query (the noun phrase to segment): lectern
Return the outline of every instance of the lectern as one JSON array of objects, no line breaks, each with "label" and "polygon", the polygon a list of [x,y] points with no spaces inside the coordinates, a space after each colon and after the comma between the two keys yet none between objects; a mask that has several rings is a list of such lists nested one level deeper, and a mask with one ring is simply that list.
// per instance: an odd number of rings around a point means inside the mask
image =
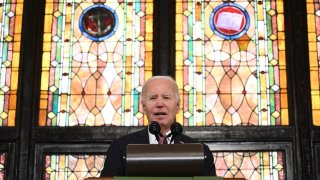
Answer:
[{"label": "lectern", "polygon": [[198,143],[192,144],[129,144],[127,147],[126,166],[126,176],[155,176],[159,177],[163,176],[170,177],[195,176],[203,176],[203,166],[205,157],[203,148],[202,144]]},{"label": "lectern", "polygon": [[[122,176],[95,178],[88,178],[85,180],[222,180],[225,178],[214,176],[203,176],[203,166],[205,157],[203,147],[201,143],[189,143],[187,144],[129,144],[127,147],[127,153],[125,158],[126,162],[126,176]],[[242,179],[231,178],[227,180],[229,180],[244,180]]]}]

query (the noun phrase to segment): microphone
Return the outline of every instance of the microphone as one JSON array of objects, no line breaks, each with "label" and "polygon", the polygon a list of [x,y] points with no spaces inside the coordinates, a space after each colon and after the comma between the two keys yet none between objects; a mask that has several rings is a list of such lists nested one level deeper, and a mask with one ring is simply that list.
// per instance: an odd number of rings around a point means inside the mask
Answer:
[{"label": "microphone", "polygon": [[182,134],[183,130],[183,128],[181,124],[177,122],[174,122],[171,126],[170,128],[171,130],[172,135],[175,136]]},{"label": "microphone", "polygon": [[175,122],[171,125],[170,130],[171,128],[171,132],[167,137],[172,135],[172,137],[170,143],[170,145],[175,138],[177,136],[181,134],[182,134],[183,130],[183,128],[181,124],[177,122]]},{"label": "microphone", "polygon": [[161,128],[159,123],[156,121],[152,121],[149,125],[149,132],[154,135],[155,135],[158,142],[159,142],[159,136]]}]

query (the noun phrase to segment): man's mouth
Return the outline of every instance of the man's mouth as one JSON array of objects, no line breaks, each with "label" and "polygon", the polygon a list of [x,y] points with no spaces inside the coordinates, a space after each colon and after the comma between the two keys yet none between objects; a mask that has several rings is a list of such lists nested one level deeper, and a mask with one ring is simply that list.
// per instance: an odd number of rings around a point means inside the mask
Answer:
[{"label": "man's mouth", "polygon": [[163,112],[157,112],[153,114],[156,116],[160,116],[167,115],[167,113]]}]

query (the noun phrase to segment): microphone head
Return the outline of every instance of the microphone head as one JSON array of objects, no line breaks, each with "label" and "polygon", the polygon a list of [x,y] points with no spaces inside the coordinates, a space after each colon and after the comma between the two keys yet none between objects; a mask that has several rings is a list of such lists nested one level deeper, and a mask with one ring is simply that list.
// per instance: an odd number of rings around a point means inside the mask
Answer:
[{"label": "microphone head", "polygon": [[152,121],[149,125],[149,132],[152,134],[156,135],[160,134],[160,130],[161,130],[160,124],[156,121]]},{"label": "microphone head", "polygon": [[173,136],[176,136],[182,134],[183,130],[183,128],[181,124],[177,122],[175,122],[171,125],[170,130],[171,128],[171,134],[172,132]]}]

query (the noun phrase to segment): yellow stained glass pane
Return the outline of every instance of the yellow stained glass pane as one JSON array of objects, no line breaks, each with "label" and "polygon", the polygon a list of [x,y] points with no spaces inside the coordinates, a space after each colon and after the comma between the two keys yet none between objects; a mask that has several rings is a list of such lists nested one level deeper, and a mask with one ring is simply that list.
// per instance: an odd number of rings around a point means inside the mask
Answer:
[{"label": "yellow stained glass pane", "polygon": [[320,32],[320,22],[319,11],[320,9],[319,5],[319,1],[315,0],[309,0],[306,4],[307,8],[308,28],[308,37],[309,45],[308,43],[309,51],[309,60],[310,72],[310,76],[312,107],[313,125],[318,126],[320,126],[320,99],[319,94],[320,90],[319,79],[320,69],[319,65],[320,61],[320,53],[319,55],[320,49],[320,44],[319,40],[320,36],[319,32]]}]

